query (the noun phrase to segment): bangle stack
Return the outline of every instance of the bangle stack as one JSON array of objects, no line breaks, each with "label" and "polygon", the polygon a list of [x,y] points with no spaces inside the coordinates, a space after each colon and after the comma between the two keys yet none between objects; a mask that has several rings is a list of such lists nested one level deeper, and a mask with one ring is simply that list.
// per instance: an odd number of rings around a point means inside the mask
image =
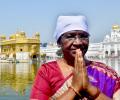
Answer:
[{"label": "bangle stack", "polygon": [[78,92],[71,86],[69,88],[73,90],[77,96],[78,95],[80,97],[82,97],[82,95]]},{"label": "bangle stack", "polygon": [[[79,95],[79,98],[83,98],[83,94],[86,98],[87,97],[91,100],[95,100],[100,94],[101,93],[99,89],[100,88],[96,88],[97,90],[96,94],[93,96],[88,95],[86,91],[85,93],[83,90],[82,95],[78,92],[77,91],[74,87],[70,86],[69,88],[73,90],[78,97]],[[85,95],[86,93],[86,97]]]}]

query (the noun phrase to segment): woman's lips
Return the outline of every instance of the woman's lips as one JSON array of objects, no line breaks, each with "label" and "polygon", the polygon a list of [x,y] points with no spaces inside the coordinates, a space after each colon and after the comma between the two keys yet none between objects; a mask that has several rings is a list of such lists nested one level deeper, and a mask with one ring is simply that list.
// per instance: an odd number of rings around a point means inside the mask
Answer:
[{"label": "woman's lips", "polygon": [[74,54],[75,54],[77,49],[71,49],[70,51]]}]

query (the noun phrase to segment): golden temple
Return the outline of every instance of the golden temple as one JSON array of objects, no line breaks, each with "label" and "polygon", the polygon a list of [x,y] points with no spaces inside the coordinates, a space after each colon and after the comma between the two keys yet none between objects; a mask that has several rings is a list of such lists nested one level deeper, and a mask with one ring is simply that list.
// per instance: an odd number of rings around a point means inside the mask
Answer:
[{"label": "golden temple", "polygon": [[36,59],[39,60],[40,56],[40,35],[37,31],[32,38],[29,38],[27,37],[25,32],[21,31],[22,32],[17,32],[9,37],[9,39],[6,39],[6,36],[0,35],[0,58],[11,59],[13,59],[24,62],[28,61],[32,59]]}]

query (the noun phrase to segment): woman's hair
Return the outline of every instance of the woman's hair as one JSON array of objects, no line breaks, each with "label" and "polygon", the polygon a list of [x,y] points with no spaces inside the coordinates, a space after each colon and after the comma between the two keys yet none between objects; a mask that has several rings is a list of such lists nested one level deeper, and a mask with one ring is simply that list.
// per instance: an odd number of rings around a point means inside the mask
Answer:
[{"label": "woman's hair", "polygon": [[60,36],[57,41],[57,45],[60,46],[61,44],[61,37],[63,36]]}]

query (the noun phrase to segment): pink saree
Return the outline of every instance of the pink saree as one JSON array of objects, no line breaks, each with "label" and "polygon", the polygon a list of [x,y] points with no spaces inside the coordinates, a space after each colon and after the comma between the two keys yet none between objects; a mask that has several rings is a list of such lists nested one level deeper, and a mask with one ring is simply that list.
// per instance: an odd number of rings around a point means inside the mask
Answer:
[{"label": "pink saree", "polygon": [[[67,77],[65,78],[62,74],[60,69],[56,61],[53,61],[42,65],[38,71],[38,72],[35,79],[34,83],[32,87],[30,98],[32,100],[44,100],[53,99],[53,100],[64,93],[68,88],[71,84],[72,80],[72,73]],[[87,65],[87,71],[89,78],[89,80],[91,83],[92,84],[100,89],[103,93],[111,98],[115,98],[115,100],[117,100],[118,96],[120,96],[120,79],[115,71],[111,69],[107,66],[104,64],[97,62],[92,62],[91,60],[90,64]],[[87,100],[89,100],[88,98]]]}]

